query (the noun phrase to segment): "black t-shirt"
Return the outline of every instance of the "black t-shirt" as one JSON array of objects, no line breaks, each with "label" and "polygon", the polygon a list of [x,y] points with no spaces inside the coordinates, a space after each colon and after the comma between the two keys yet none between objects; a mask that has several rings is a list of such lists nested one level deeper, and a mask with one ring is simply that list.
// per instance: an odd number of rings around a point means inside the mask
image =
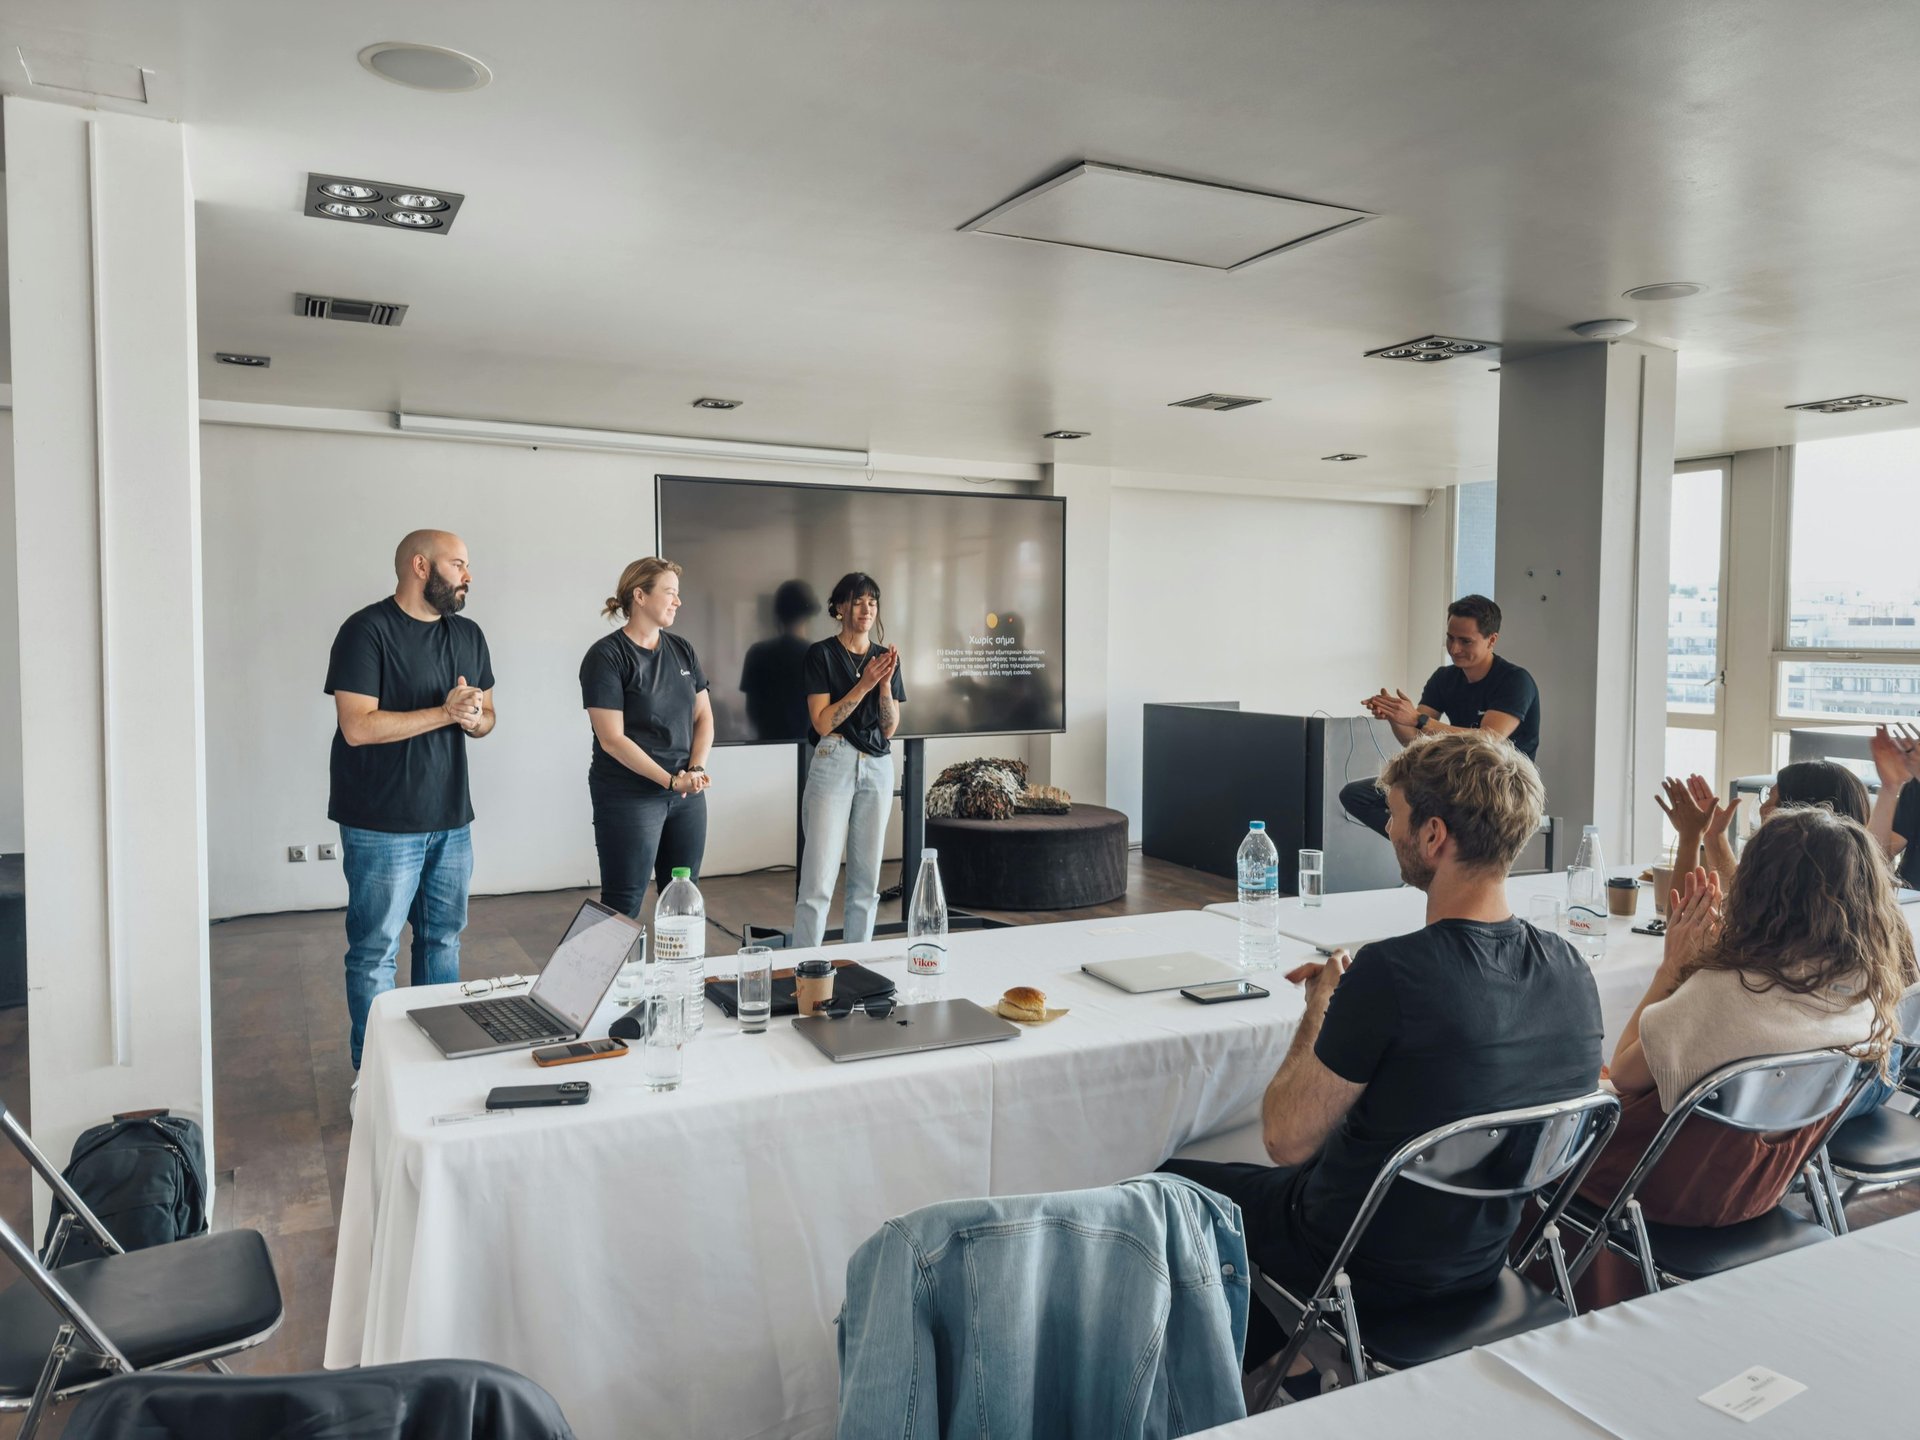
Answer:
[{"label": "black t-shirt", "polygon": [[[1291,1223],[1321,1268],[1331,1259],[1381,1166],[1400,1145],[1429,1129],[1475,1114],[1572,1098],[1594,1089],[1601,1064],[1602,1016],[1590,967],[1568,942],[1515,918],[1495,923],[1449,920],[1363,948],[1334,993],[1314,1051],[1321,1064],[1366,1090],[1314,1157],[1297,1171],[1287,1194]],[[1390,1190],[1348,1266],[1357,1286],[1390,1304],[1491,1283],[1520,1217],[1520,1203],[1459,1197],[1403,1180]]]},{"label": "black t-shirt", "polygon": [[1479,728],[1487,711],[1497,711],[1517,717],[1520,722],[1510,738],[1515,747],[1531,759],[1536,757],[1540,733],[1540,697],[1535,683],[1528,671],[1496,655],[1486,675],[1478,683],[1469,683],[1460,668],[1448,663],[1434,672],[1422,692],[1419,705],[1438,711],[1449,724],[1466,728]]},{"label": "black t-shirt", "polygon": [[[804,663],[804,692],[808,696],[825,693],[836,703],[855,687],[868,662],[878,654],[879,646],[871,646],[866,655],[854,656],[836,637],[811,645]],[[868,691],[852,713],[833,733],[840,735],[861,752],[875,757],[890,753],[890,742],[881,720],[878,689]],[[901,674],[896,668],[891,680],[891,694],[896,703],[906,700]],[[809,745],[817,745],[819,736],[810,723],[807,732]]]},{"label": "black t-shirt", "polygon": [[1909,780],[1903,786],[1898,797],[1891,825],[1893,832],[1903,837],[1907,842],[1895,860],[1895,867],[1902,886],[1920,890],[1920,780]]},{"label": "black t-shirt", "polygon": [[[671,775],[686,767],[691,751],[695,697],[709,685],[689,642],[662,630],[657,647],[650,652],[636,644],[621,630],[615,630],[592,644],[579,667],[583,708],[603,708],[622,712],[624,734]],[[659,794],[665,788],[631,770],[603,750],[595,736],[589,784],[614,791],[635,794]]]},{"label": "black t-shirt", "polygon": [[[390,597],[353,614],[339,629],[332,648],[324,690],[330,696],[339,691],[374,696],[381,711],[406,712],[442,706],[463,675],[468,684],[487,691],[495,685],[488,648],[479,625],[457,614],[426,623],[411,617]],[[329,819],[349,827],[413,834],[455,829],[472,822],[465,731],[450,724],[402,741],[349,747],[337,725],[331,749]]]},{"label": "black t-shirt", "polygon": [[804,637],[785,634],[752,644],[744,658],[740,687],[745,697],[747,715],[756,740],[799,740],[811,734],[804,676],[805,663],[810,644]]}]

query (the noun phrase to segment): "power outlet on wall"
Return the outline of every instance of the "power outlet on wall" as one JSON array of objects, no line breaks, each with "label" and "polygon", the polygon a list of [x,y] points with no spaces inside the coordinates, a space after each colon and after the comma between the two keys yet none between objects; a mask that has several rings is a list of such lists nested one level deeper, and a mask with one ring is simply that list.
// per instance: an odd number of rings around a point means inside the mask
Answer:
[{"label": "power outlet on wall", "polygon": [[323,842],[318,845],[318,860],[323,861],[337,861],[340,857],[340,848],[338,842]]},{"label": "power outlet on wall", "polygon": [[310,847],[303,844],[287,846],[287,858],[290,863],[304,863],[310,859]]}]

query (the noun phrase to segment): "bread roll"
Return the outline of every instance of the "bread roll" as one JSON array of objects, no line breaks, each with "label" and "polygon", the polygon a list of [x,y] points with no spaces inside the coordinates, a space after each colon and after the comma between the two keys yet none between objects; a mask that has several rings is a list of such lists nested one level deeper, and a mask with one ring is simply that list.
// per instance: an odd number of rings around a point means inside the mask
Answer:
[{"label": "bread roll", "polygon": [[1003,1016],[1011,1019],[1038,1022],[1044,1021],[1047,1017],[1046,995],[1033,987],[1018,986],[1008,989],[1004,994],[998,1008]]}]

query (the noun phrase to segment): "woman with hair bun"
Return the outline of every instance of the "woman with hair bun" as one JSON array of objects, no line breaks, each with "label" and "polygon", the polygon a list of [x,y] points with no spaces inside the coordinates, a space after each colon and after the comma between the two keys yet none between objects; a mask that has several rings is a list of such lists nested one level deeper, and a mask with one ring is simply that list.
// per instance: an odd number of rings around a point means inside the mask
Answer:
[{"label": "woman with hair bun", "polygon": [[708,825],[704,797],[709,780],[704,763],[715,735],[707,680],[689,642],[668,633],[680,605],[680,565],[654,556],[629,563],[603,607],[603,617],[624,616],[625,625],[592,644],[579,668],[582,699],[595,737],[589,775],[603,904],[638,918],[650,879],[663,889],[674,867],[686,866],[698,880]]},{"label": "woman with hair bun", "polygon": [[854,944],[871,940],[878,902],[878,879],[895,774],[890,748],[905,698],[897,647],[886,647],[880,617],[880,587],[870,575],[855,571],[842,577],[830,594],[827,614],[841,624],[839,635],[811,646],[803,669],[811,726],[807,736],[814,749],[802,802],[803,854],[792,944],[797,948],[820,945],[843,849],[847,868],[843,939]]}]

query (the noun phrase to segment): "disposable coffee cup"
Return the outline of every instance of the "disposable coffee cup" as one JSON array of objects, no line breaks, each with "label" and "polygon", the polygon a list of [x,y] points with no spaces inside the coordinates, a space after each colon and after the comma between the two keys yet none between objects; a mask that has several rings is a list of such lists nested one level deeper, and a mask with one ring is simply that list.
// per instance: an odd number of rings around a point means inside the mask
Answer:
[{"label": "disposable coffee cup", "polygon": [[1606,887],[1607,902],[1610,914],[1621,917],[1631,917],[1636,913],[1639,887],[1638,879],[1630,877],[1613,877],[1608,880]]},{"label": "disposable coffee cup", "polygon": [[1664,916],[1668,913],[1669,897],[1675,874],[1675,867],[1661,865],[1651,866],[1653,895],[1653,907],[1657,915]]},{"label": "disposable coffee cup", "polygon": [[816,1018],[817,1008],[831,1001],[834,989],[834,981],[831,962],[824,960],[807,960],[795,967],[796,998],[799,1018]]}]

